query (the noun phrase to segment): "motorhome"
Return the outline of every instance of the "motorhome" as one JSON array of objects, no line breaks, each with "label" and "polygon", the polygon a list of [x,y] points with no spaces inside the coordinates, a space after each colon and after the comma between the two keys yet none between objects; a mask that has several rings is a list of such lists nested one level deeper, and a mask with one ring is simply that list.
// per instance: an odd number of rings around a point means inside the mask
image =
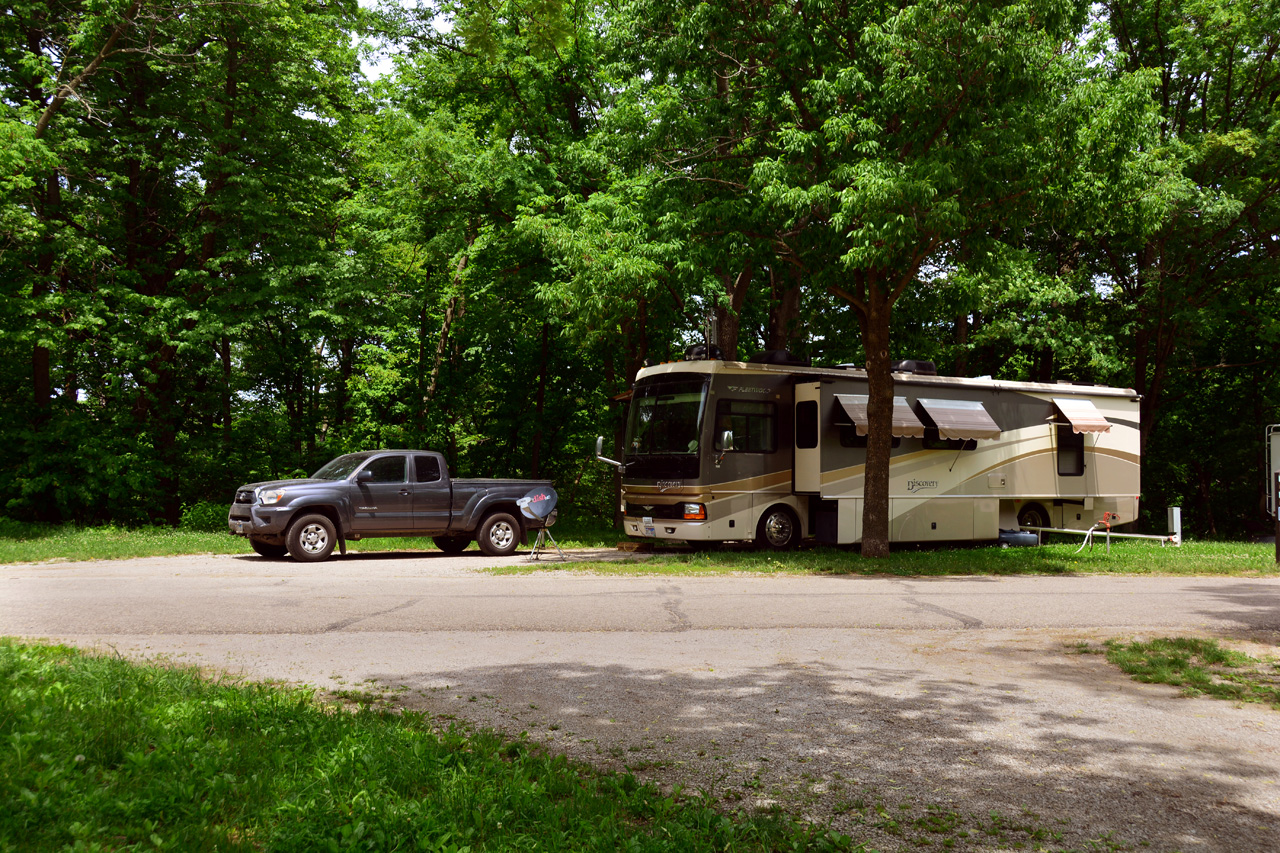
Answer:
[{"label": "motorhome", "polygon": [[[782,353],[765,353],[749,362],[696,358],[646,367],[636,375],[620,461],[599,457],[621,468],[624,530],[630,537],[685,541],[695,546],[748,540],[778,550],[808,539],[829,545],[861,542],[867,435],[868,380],[865,370],[852,366],[812,367]],[[1006,531],[1037,527],[1087,530],[1101,519],[1118,525],[1136,519],[1140,486],[1139,397],[1132,390],[1071,383],[1036,383],[938,376],[929,362],[899,362],[895,366],[889,509],[891,542],[995,541]]]}]

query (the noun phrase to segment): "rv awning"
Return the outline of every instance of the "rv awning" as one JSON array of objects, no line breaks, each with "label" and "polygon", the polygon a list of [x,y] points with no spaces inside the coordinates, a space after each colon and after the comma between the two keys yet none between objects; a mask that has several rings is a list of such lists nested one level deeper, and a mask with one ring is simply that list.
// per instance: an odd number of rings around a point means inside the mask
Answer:
[{"label": "rv awning", "polygon": [[918,401],[935,424],[942,439],[998,439],[1002,431],[978,401],[920,398]]},{"label": "rv awning", "polygon": [[[915,415],[904,397],[895,397],[893,403],[892,427],[891,434],[895,437],[910,437],[919,438],[924,436],[924,426]],[[868,423],[867,408],[869,398],[865,395],[835,395],[835,399],[853,423],[858,436],[868,435]]]},{"label": "rv awning", "polygon": [[1053,401],[1058,410],[1070,423],[1075,434],[1108,432],[1112,426],[1097,409],[1093,402],[1087,399],[1075,398],[1054,398]]}]

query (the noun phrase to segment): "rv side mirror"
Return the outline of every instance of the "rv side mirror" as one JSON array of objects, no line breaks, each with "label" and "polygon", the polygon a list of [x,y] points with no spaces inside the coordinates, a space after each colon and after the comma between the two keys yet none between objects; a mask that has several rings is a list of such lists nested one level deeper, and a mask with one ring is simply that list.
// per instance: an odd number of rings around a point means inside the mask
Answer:
[{"label": "rv side mirror", "polygon": [[603,448],[604,436],[600,435],[597,439],[595,451],[595,455],[597,460],[614,466],[620,469],[624,467],[622,463],[603,456]]},{"label": "rv side mirror", "polygon": [[722,433],[721,442],[721,449],[725,451],[729,451],[733,450],[734,437],[732,430],[727,430]]}]

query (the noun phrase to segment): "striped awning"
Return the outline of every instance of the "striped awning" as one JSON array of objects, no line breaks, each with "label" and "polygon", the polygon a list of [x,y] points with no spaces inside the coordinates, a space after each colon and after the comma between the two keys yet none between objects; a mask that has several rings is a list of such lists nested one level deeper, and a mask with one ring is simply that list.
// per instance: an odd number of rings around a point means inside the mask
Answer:
[{"label": "striped awning", "polygon": [[[924,434],[924,426],[914,413],[904,397],[894,397],[891,434],[895,437],[904,437],[921,438]],[[867,412],[869,397],[865,395],[851,395],[837,394],[834,398],[848,416],[855,427],[856,433],[860,436],[867,436],[869,422]]]},{"label": "striped awning", "polygon": [[919,402],[938,430],[941,439],[999,439],[1001,432],[1000,428],[986,411],[981,402],[960,400],[919,398]]},{"label": "striped awning", "polygon": [[1060,414],[1070,422],[1073,432],[1079,434],[1108,432],[1112,426],[1098,410],[1091,400],[1080,398],[1054,398],[1053,401]]}]

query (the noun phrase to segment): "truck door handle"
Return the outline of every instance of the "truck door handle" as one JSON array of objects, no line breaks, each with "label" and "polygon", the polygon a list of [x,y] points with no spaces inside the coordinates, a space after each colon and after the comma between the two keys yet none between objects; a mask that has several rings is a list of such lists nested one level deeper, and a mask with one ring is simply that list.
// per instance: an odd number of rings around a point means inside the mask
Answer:
[{"label": "truck door handle", "polygon": [[411,492],[410,491],[406,489],[402,489],[399,493],[403,496],[407,496],[411,494]]}]

